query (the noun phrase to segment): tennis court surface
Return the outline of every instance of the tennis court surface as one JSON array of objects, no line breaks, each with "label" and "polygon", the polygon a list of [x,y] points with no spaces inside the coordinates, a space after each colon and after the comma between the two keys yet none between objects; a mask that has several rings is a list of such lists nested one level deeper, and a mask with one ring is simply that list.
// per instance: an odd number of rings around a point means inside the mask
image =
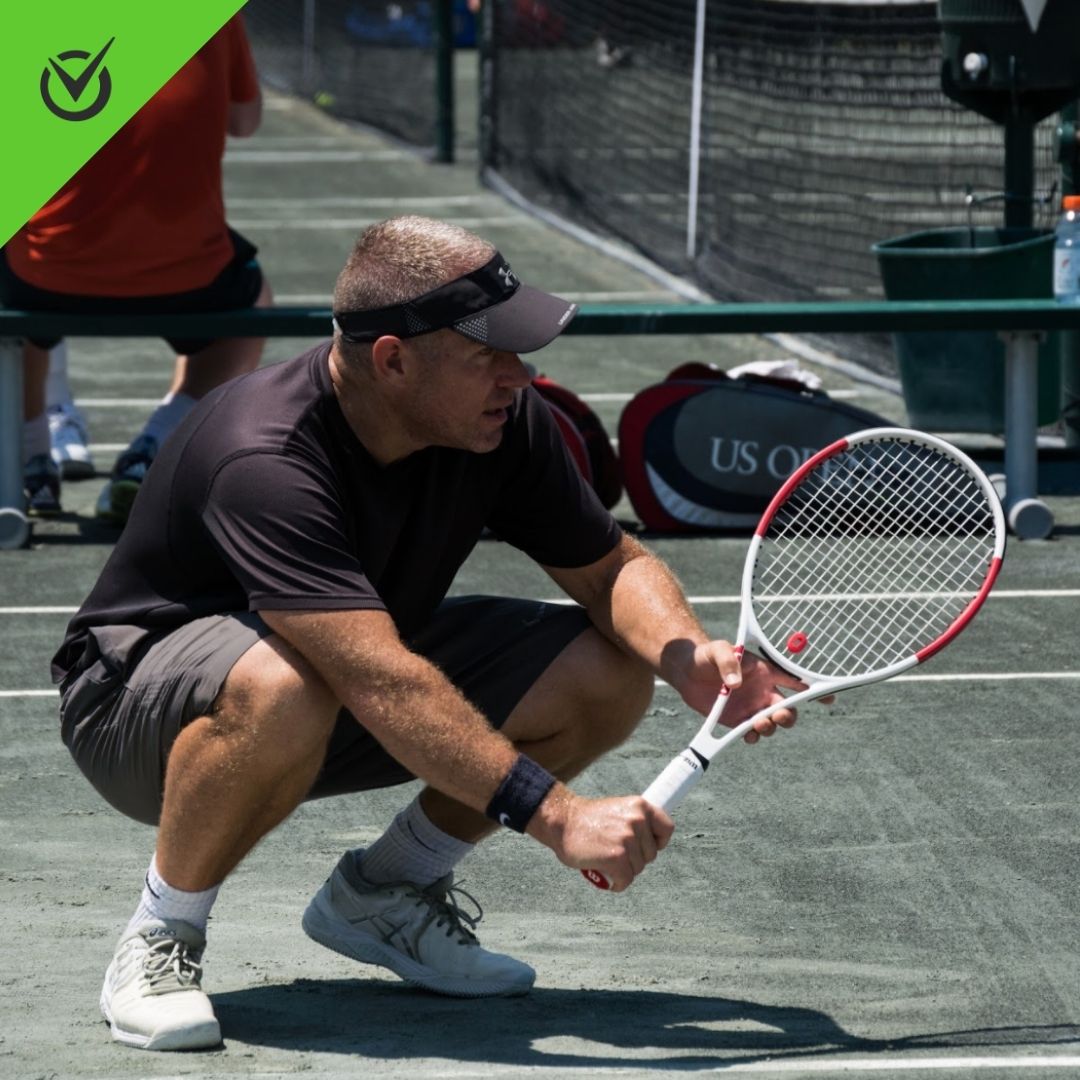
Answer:
[{"label": "tennis court surface", "polygon": [[[32,550],[0,553],[0,823],[0,957],[0,1075],[13,1078],[314,1077],[654,1076],[716,1073],[774,1078],[872,1076],[975,1078],[1080,1075],[1080,730],[1075,702],[1080,679],[1080,498],[1050,498],[1058,529],[1050,542],[1011,542],[997,590],[969,632],[914,675],[805,709],[796,729],[758,746],[727,749],[680,811],[673,845],[626,895],[601,894],[527,838],[499,835],[466,863],[459,878],[483,905],[482,941],[534,964],[538,983],[528,998],[472,1002],[429,996],[321,949],[302,934],[299,915],[344,848],[373,840],[410,794],[408,788],[305,805],[253,853],[224,888],[211,921],[204,979],[226,1034],[223,1049],[192,1055],[149,1054],[113,1044],[96,1008],[104,967],[137,898],[154,835],[108,809],[77,772],[60,742],[47,661],[109,553],[116,534],[92,519],[101,479],[65,484],[63,517],[37,529]],[[542,225],[478,185],[468,152],[456,166],[432,166],[386,138],[340,125],[304,106],[273,96],[263,133],[230,149],[226,170],[231,223],[254,241],[280,303],[324,304],[346,253],[364,223],[409,211],[455,220],[495,242],[525,281],[583,301],[675,300],[658,282]],[[627,396],[688,358],[732,364],[786,355],[778,343],[749,338],[568,338],[536,356],[542,370],[591,398],[611,432]],[[161,341],[72,341],[72,380],[88,419],[99,473],[106,471],[163,388],[171,357]],[[662,685],[637,736],[579,781],[589,794],[639,792],[698,727],[698,720]],[[745,538],[644,539],[674,566],[711,630],[732,637]],[[454,589],[553,597],[543,573],[501,544],[481,542]],[[802,357],[833,392],[901,423],[901,398]],[[308,341],[271,341],[265,362],[297,354]],[[626,502],[616,512],[633,527]]]}]

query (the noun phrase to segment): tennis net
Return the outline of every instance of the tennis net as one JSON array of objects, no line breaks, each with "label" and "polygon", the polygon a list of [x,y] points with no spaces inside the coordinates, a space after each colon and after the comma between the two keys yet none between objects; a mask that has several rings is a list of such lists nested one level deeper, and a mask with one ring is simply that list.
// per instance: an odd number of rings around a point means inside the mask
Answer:
[{"label": "tennis net", "polygon": [[[687,276],[718,299],[756,301],[859,300],[882,295],[872,244],[893,236],[939,226],[1001,225],[1004,160],[1003,129],[947,99],[940,89],[941,44],[935,4],[908,0],[818,3],[800,0],[515,0],[488,5],[481,130],[482,165],[528,200],[602,234],[626,241],[667,269]],[[1036,192],[1049,197],[1056,178],[1053,118],[1036,126]],[[882,370],[892,367],[889,339],[845,337],[829,343]],[[1035,211],[1035,225],[1051,225],[1057,203]]]}]

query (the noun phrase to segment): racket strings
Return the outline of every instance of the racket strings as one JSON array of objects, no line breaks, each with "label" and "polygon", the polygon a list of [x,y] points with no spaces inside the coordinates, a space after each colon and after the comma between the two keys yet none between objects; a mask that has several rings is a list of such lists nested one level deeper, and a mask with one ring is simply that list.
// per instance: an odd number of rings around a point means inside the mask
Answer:
[{"label": "racket strings", "polygon": [[[846,665],[872,662],[889,649],[892,642],[906,642],[918,637],[925,626],[951,622],[967,602],[973,584],[980,582],[984,572],[983,553],[948,538],[932,545],[927,539],[916,537],[906,552],[874,543],[868,546],[859,538],[851,538],[829,562],[829,569],[840,568],[843,576],[819,583],[816,591],[849,592],[855,587],[869,585],[875,592],[891,594],[907,592],[904,605],[867,604],[865,593],[857,610],[842,604],[835,606],[829,618],[818,623],[818,630],[833,631],[840,622],[850,627],[848,650],[838,661]],[[953,475],[936,474],[947,482],[936,494],[956,500],[957,493],[968,499],[964,475],[953,469]],[[925,515],[931,503],[926,488],[919,488],[913,503],[916,511]],[[779,620],[791,619],[790,604],[776,613]],[[911,582],[920,580],[922,574],[921,593],[911,593]],[[977,515],[967,515],[977,525]]]},{"label": "racket strings", "polygon": [[[819,585],[849,592],[852,582],[868,583],[879,591],[892,592],[902,583],[918,580],[918,576],[913,576],[913,570],[923,569],[948,568],[961,586],[965,575],[957,573],[964,550],[964,541],[953,541],[950,549],[947,537],[943,560],[940,537],[933,545],[917,536],[908,542],[907,563],[901,563],[897,557],[905,552],[900,547],[889,548],[877,543],[867,544],[862,537],[854,535],[843,545],[829,544],[828,560],[822,559],[819,551],[817,562],[830,573]],[[929,579],[928,586],[936,593],[947,590],[948,579]],[[978,571],[981,567],[983,553],[975,551],[972,561]],[[927,500],[923,494],[923,507],[915,507],[924,513]]]},{"label": "racket strings", "polygon": [[776,647],[795,632],[806,635],[807,646],[799,664],[822,675],[862,674],[902,659],[938,638],[965,608],[984,581],[995,541],[994,516],[980,485],[951,457],[925,445],[892,441],[858,445],[813,469],[776,513],[762,541],[754,571],[753,604],[764,637]]}]

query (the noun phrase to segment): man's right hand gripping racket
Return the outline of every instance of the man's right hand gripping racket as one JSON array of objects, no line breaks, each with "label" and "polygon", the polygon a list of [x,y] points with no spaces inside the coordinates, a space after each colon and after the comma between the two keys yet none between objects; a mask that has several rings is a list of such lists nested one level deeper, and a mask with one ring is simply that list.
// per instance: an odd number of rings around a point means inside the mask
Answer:
[{"label": "man's right hand gripping racket", "polygon": [[[880,427],[855,433],[815,454],[786,481],[765,510],[749,547],[743,573],[736,655],[749,647],[809,686],[786,699],[789,706],[895,676],[918,665],[947,645],[971,620],[986,599],[1000,570],[1005,544],[1005,523],[999,500],[988,479],[968,457],[943,440],[914,430]],[[670,813],[677,808],[720,750],[743,735],[776,705],[719,734],[716,730],[729,696],[724,690],[694,738],[645,791],[643,798]],[[600,888],[610,887],[603,873],[583,869],[585,877]]]}]

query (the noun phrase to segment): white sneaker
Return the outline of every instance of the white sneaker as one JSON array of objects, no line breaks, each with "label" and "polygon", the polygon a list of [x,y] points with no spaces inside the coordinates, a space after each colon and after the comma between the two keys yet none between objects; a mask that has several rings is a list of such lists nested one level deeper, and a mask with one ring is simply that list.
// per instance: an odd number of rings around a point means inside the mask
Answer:
[{"label": "white sneaker", "polygon": [[140,925],[120,940],[106,974],[100,1000],[101,1012],[110,1024],[113,1038],[121,1043],[149,1050],[182,1050],[214,1047],[221,1043],[220,1028],[208,997],[201,989],[201,958],[206,938],[197,929],[184,922],[151,920]]},{"label": "white sneaker", "polygon": [[95,474],[95,469],[88,447],[88,436],[85,420],[79,410],[72,404],[52,405],[48,411],[48,422],[50,435],[51,455],[64,479],[81,479],[91,477]]},{"label": "white sneaker", "polygon": [[[526,994],[535,980],[535,970],[518,960],[482,949],[472,931],[483,915],[475,899],[452,885],[452,874],[425,888],[407,882],[376,886],[362,880],[348,852],[309,905],[302,919],[303,930],[316,942],[353,959],[389,968],[406,982],[440,994],[459,997],[510,996]],[[466,915],[458,905],[455,893],[476,904],[476,916]]]}]

